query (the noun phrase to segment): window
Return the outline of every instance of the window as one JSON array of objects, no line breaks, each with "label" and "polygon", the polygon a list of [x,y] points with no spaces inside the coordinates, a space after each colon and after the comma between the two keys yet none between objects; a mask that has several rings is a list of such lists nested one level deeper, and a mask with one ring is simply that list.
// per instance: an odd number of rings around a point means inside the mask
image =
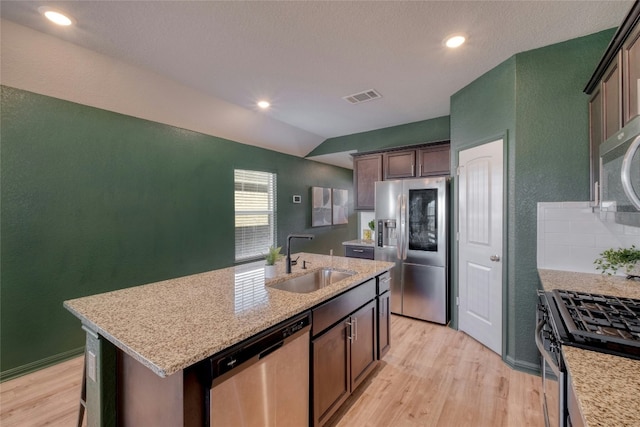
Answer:
[{"label": "window", "polygon": [[264,255],[270,246],[276,246],[276,175],[272,173],[235,169],[234,174],[235,189],[234,194],[235,216],[235,260],[240,261],[258,258]]}]

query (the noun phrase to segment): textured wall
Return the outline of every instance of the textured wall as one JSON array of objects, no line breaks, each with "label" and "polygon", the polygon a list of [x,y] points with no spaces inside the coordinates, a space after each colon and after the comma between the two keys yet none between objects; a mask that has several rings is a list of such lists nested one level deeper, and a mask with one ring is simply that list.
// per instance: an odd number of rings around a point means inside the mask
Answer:
[{"label": "textured wall", "polygon": [[[1,369],[3,377],[39,367],[76,353],[85,341],[79,322],[62,307],[63,300],[233,265],[234,254],[233,168],[244,168],[270,171],[278,173],[278,224],[279,244],[285,244],[286,234],[293,232],[309,232],[317,235],[312,242],[296,242],[295,250],[328,253],[329,249],[342,253],[341,242],[357,237],[356,218],[352,209],[352,171],[185,130],[3,86],[1,104],[1,258]],[[311,185],[349,189],[351,210],[348,225],[311,229],[309,194]],[[303,195],[303,203],[295,206],[291,201],[292,194]]]},{"label": "textured wall", "polygon": [[[504,291],[506,336],[504,356],[509,363],[521,369],[534,370],[538,363],[538,354],[533,338],[536,298],[539,281],[536,268],[536,203],[549,201],[587,200],[589,195],[589,154],[587,96],[581,92],[613,35],[614,29],[516,55],[470,84],[451,97],[451,132],[452,150],[456,151],[479,142],[487,142],[502,133],[507,135],[507,181],[506,227],[508,231],[505,252],[508,256]],[[451,160],[457,167],[457,155]]]},{"label": "textured wall", "polygon": [[449,116],[442,117],[385,128],[349,135],[331,138],[326,140],[307,156],[311,156],[341,152],[353,150],[362,151],[369,151],[406,145],[411,145],[435,141],[448,140],[450,136],[450,123]]},{"label": "textured wall", "polygon": [[589,199],[589,148],[588,97],[582,91],[590,77],[613,35],[614,30],[609,30],[516,55],[516,84],[517,88],[516,123],[518,138],[516,146],[515,209],[515,271],[513,317],[516,332],[514,358],[519,361],[537,364],[537,351],[531,333],[535,327],[536,290],[539,286],[536,265],[536,215],[538,202],[573,201],[585,201]]}]

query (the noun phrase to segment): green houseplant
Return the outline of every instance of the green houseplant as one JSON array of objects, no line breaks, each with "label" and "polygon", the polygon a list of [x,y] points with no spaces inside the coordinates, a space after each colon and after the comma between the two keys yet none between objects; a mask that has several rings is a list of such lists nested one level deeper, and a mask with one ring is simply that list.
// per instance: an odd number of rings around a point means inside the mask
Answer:
[{"label": "green houseplant", "polygon": [[281,251],[281,247],[277,247],[271,246],[268,251],[265,257],[266,265],[270,265],[271,266],[275,264],[278,261],[283,258],[283,255],[279,252]]},{"label": "green houseplant", "polygon": [[271,246],[265,256],[265,278],[272,278],[276,276],[276,268],[275,263],[284,256],[280,253],[281,247],[277,247]]},{"label": "green houseplant", "polygon": [[624,272],[630,277],[640,277],[640,250],[636,249],[635,245],[633,245],[629,248],[607,249],[600,254],[600,258],[596,259],[594,262],[596,270],[601,270],[602,274],[606,274],[610,275],[615,274],[620,270]]}]

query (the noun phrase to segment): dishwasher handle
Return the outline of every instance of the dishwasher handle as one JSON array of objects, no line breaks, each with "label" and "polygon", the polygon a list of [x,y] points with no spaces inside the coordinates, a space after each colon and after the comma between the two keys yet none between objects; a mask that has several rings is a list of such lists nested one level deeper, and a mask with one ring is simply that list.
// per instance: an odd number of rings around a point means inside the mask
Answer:
[{"label": "dishwasher handle", "polygon": [[277,350],[283,346],[285,341],[283,340],[279,342],[266,349],[259,354],[258,359],[259,360],[267,356]]}]

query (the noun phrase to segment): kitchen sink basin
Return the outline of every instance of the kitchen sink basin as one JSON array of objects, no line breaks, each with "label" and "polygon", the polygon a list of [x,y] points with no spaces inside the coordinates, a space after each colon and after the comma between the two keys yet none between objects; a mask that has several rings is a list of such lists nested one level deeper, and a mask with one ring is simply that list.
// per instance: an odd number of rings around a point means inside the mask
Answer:
[{"label": "kitchen sink basin", "polygon": [[331,285],[356,274],[356,272],[336,270],[328,268],[323,268],[304,275],[288,279],[268,286],[277,289],[297,293],[310,293],[325,287]]}]

